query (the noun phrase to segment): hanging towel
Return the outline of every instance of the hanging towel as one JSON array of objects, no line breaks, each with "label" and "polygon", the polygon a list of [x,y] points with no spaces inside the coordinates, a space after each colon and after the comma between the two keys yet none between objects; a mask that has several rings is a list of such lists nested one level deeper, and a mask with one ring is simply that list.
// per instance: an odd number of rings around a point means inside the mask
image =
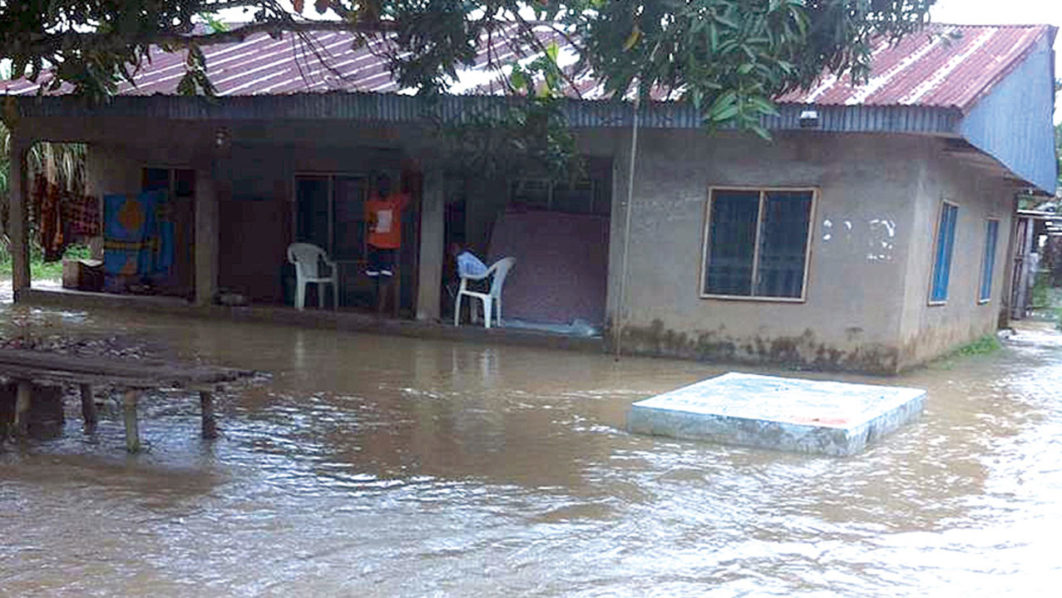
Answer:
[{"label": "hanging towel", "polygon": [[63,194],[59,186],[44,181],[44,186],[46,190],[43,194],[40,210],[39,231],[40,237],[39,241],[43,251],[43,261],[48,262],[53,262],[61,260],[66,247],[67,237],[64,233],[64,222],[61,208]]},{"label": "hanging towel", "polygon": [[139,272],[139,264],[140,254],[144,244],[146,216],[142,202],[137,198],[124,195],[113,194],[104,196],[104,273],[109,277],[135,277]]},{"label": "hanging towel", "polygon": [[163,220],[167,211],[166,191],[147,191],[136,197],[121,195],[105,195],[104,200],[104,269],[109,289],[118,290],[126,283],[151,282],[172,267],[174,254],[173,223]]},{"label": "hanging towel", "polygon": [[64,206],[65,213],[64,220],[72,237],[89,238],[100,236],[99,203],[97,197],[77,194],[72,194]]}]

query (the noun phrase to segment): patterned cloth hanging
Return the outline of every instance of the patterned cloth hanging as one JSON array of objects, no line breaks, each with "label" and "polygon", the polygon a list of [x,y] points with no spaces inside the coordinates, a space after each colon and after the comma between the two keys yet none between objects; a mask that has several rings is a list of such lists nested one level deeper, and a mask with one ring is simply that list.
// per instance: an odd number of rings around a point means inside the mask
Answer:
[{"label": "patterned cloth hanging", "polygon": [[159,274],[167,272],[173,266],[173,251],[172,223],[167,223],[159,216],[167,211],[167,199],[165,191],[149,191],[135,197],[115,194],[104,196],[104,271],[109,280],[108,285],[114,289],[118,285],[118,278],[137,283],[147,281]]},{"label": "patterned cloth hanging", "polygon": [[64,218],[69,235],[73,238],[88,238],[100,236],[100,219],[99,202],[98,197],[79,194],[71,194],[63,204]]},{"label": "patterned cloth hanging", "polygon": [[61,260],[67,246],[77,240],[100,236],[100,224],[99,203],[97,198],[72,191],[68,191],[49,181],[44,174],[38,174],[35,179],[30,205],[30,218],[37,226],[39,244],[43,250],[45,262],[52,262]]},{"label": "patterned cloth hanging", "polygon": [[38,224],[40,237],[39,241],[43,251],[43,258],[45,262],[53,262],[61,260],[67,244],[67,237],[64,233],[61,205],[62,193],[58,185],[52,184],[42,177],[38,181],[38,186],[42,187],[40,203]]}]

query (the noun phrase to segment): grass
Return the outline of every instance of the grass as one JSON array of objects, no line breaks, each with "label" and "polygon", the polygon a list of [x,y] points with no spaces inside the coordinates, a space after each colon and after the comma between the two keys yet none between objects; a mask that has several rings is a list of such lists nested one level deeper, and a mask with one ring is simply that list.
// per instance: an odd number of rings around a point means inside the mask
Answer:
[{"label": "grass", "polygon": [[987,334],[980,338],[964,345],[950,352],[931,361],[927,366],[932,369],[939,370],[949,370],[956,366],[960,360],[967,358],[989,355],[996,352],[1002,348],[1002,345],[995,334]]},{"label": "grass", "polygon": [[[43,254],[38,248],[32,248],[30,259],[31,278],[38,280],[53,280],[60,279],[62,275],[62,261],[47,263],[43,261]],[[91,257],[88,246],[75,245],[67,248],[63,257],[67,259],[85,259]],[[11,254],[5,250],[0,253],[0,278],[11,278],[13,265]]]},{"label": "grass", "polygon": [[1052,302],[1052,289],[1050,285],[1050,272],[1045,271],[1036,273],[1031,295],[1031,301],[1033,309],[1042,309],[1050,307]]},{"label": "grass", "polygon": [[995,334],[989,334],[960,347],[953,352],[951,356],[960,357],[965,357],[990,354],[999,350],[1002,346]]}]

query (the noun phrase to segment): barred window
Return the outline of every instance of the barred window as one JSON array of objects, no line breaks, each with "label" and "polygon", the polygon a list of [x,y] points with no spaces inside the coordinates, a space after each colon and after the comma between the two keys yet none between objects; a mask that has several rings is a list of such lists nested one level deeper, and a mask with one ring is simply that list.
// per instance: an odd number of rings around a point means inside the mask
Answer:
[{"label": "barred window", "polygon": [[733,189],[717,188],[710,191],[704,246],[704,265],[701,291],[703,297],[745,298],[804,300],[815,190],[809,189]]}]

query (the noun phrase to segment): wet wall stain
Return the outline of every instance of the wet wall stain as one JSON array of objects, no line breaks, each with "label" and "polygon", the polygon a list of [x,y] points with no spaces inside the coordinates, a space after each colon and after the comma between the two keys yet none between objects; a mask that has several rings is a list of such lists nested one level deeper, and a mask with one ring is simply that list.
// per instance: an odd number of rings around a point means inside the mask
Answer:
[{"label": "wet wall stain", "polygon": [[905,340],[901,346],[901,355],[900,370],[906,370],[938,357],[945,355],[963,345],[974,341],[988,334],[994,334],[996,330],[994,326],[995,320],[970,324],[964,321],[959,321],[952,325],[941,325],[925,328],[911,338]]},{"label": "wet wall stain", "polygon": [[[643,355],[724,362],[779,365],[793,368],[832,371],[849,371],[882,375],[896,375],[905,361],[898,348],[876,343],[853,343],[842,348],[820,340],[811,329],[806,329],[801,335],[773,337],[755,336],[741,336],[729,333],[724,325],[711,331],[682,332],[666,328],[661,320],[655,319],[648,327],[626,326],[623,335],[623,347],[625,351]],[[847,335],[851,342],[863,331],[856,329],[848,329]]]}]

